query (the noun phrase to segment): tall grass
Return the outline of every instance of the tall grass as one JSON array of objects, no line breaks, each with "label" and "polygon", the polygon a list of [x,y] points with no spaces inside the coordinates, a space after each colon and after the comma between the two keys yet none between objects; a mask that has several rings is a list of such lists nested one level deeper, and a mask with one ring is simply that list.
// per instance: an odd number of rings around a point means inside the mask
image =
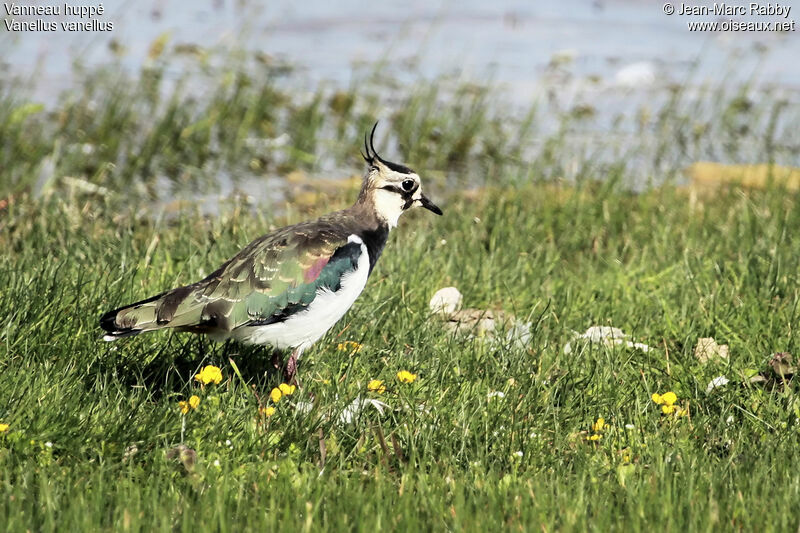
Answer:
[{"label": "tall grass", "polygon": [[[95,198],[13,202],[3,215],[0,309],[2,316],[0,422],[10,425],[0,438],[0,516],[9,529],[207,529],[423,527],[427,529],[637,529],[653,523],[664,529],[794,529],[792,513],[763,516],[766,505],[791,506],[799,489],[796,386],[777,381],[766,363],[774,351],[796,352],[798,311],[797,198],[779,191],[745,194],[734,189],[695,204],[672,187],[634,196],[602,184],[576,189],[530,186],[449,200],[443,220],[419,214],[405,216],[357,306],[302,360],[302,391],[277,403],[274,417],[258,415],[281,376],[272,369],[270,351],[210,343],[188,335],[160,333],[110,344],[100,342],[96,319],[103,310],[202,276],[273,223],[292,222],[235,209],[213,219],[191,214],[167,223],[112,209]],[[427,301],[437,288],[459,286],[469,307],[510,311],[533,325],[528,347],[455,337],[427,312]],[[573,333],[595,324],[616,326],[653,348],[649,352],[577,343],[569,355],[563,350]],[[698,338],[708,336],[730,345],[731,358],[702,365],[692,354]],[[368,407],[349,424],[339,417],[355,397],[383,400],[389,407],[383,415]],[[689,416],[663,415],[649,396],[673,390]],[[191,378],[206,363],[222,367],[224,383],[201,387]],[[168,453],[181,443],[197,453],[197,464],[186,466]],[[200,408],[181,416],[177,401],[200,395]],[[599,441],[586,440],[598,416],[610,424]],[[414,384],[402,384],[393,376],[404,368],[420,375]],[[383,379],[388,388],[383,395],[366,391],[370,379]],[[357,355],[336,348],[344,339],[364,345]],[[707,383],[722,374],[732,382],[707,394]],[[771,377],[768,385],[749,384],[748,377],[760,371]]]},{"label": "tall grass", "polygon": [[[168,70],[169,58],[150,63],[134,75],[119,66],[76,72],[76,84],[53,103],[27,100],[23,86],[4,77],[0,83],[0,132],[2,139],[0,189],[12,194],[26,191],[38,194],[45,188],[65,189],[64,175],[129,195],[161,200],[220,187],[220,180],[236,184],[271,176],[283,176],[294,170],[340,177],[359,165],[358,147],[376,119],[382,119],[378,142],[395,157],[401,155],[432,176],[447,177],[447,185],[520,182],[559,179],[572,181],[618,179],[636,188],[678,179],[686,165],[702,159],[738,163],[758,161],[793,166],[800,165],[800,144],[795,127],[799,112],[792,92],[762,84],[702,83],[690,75],[683,85],[654,88],[631,94],[631,104],[614,113],[601,107],[611,100],[619,108],[618,89],[597,87],[588,82],[571,97],[534,98],[526,108],[507,103],[502,89],[445,79],[422,81],[413,88],[394,84],[389,73],[367,74],[348,90],[321,87],[309,92],[296,91],[285,68],[244,56],[212,70],[204,61],[177,78]],[[541,94],[558,90],[543,83]]]}]

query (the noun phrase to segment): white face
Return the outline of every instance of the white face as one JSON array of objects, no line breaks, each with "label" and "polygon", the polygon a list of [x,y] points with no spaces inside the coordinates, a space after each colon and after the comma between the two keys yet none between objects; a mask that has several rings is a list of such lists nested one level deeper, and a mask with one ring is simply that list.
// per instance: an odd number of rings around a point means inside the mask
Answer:
[{"label": "white face", "polygon": [[[413,206],[421,197],[421,189],[419,185],[419,177],[415,174],[398,174],[390,171],[390,175],[386,177],[381,176],[375,181],[374,198],[374,204],[378,215],[386,221],[390,227],[395,227],[401,214],[407,209]],[[411,200],[411,205],[409,205],[409,195]]]},{"label": "white face", "polygon": [[402,171],[393,169],[379,161],[375,161],[369,172],[368,178],[376,211],[379,217],[385,220],[390,228],[395,227],[401,214],[405,211],[414,207],[422,206],[440,215],[442,211],[422,194],[420,177],[415,173],[404,167],[400,167]]}]

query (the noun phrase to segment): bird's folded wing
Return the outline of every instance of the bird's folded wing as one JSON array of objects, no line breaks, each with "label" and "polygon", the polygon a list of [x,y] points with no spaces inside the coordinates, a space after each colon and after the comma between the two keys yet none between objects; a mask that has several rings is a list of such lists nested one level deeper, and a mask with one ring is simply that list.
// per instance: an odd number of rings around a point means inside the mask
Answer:
[{"label": "bird's folded wing", "polygon": [[216,271],[200,282],[172,290],[131,309],[132,316],[125,317],[126,311],[120,311],[117,323],[129,322],[138,329],[159,329],[164,327],[197,332],[229,332],[241,326],[262,325],[279,322],[308,307],[320,290],[338,291],[342,275],[355,269],[362,251],[358,243],[348,242],[347,235],[331,227],[317,227],[297,225],[263,237],[254,241]]}]

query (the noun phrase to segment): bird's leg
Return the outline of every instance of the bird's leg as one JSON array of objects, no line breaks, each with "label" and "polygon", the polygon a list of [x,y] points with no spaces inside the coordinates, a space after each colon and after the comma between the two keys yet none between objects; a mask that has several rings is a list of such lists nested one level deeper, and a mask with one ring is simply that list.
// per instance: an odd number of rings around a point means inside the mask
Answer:
[{"label": "bird's leg", "polygon": [[272,354],[271,360],[270,362],[272,366],[275,370],[279,370],[284,368],[284,363],[283,359],[282,354],[279,350],[274,350]]},{"label": "bird's leg", "polygon": [[299,362],[299,358],[302,352],[301,348],[298,347],[293,350],[291,355],[287,363],[285,370],[285,375],[286,383],[295,385],[300,387],[300,383],[297,377],[297,371]]}]

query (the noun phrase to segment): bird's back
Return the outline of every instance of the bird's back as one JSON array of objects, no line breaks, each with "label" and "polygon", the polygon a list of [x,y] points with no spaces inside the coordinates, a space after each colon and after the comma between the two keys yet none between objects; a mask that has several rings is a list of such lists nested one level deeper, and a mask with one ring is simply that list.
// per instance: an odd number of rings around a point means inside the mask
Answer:
[{"label": "bird's back", "polygon": [[[385,243],[388,230],[382,231],[379,226],[364,223],[360,212],[351,208],[327,216],[315,221],[288,226],[254,240],[240,252],[203,280],[106,313],[101,319],[101,326],[108,332],[104,338],[111,340],[148,331],[166,328],[209,334],[222,338],[230,336],[262,344],[245,333],[288,321],[292,317],[308,311],[320,294],[331,294],[326,306],[340,316],[343,303],[348,309],[360,292]],[[343,280],[348,284],[346,298],[334,298],[343,289]],[[357,280],[351,275],[360,272]],[[350,293],[360,286],[355,295]]]}]

